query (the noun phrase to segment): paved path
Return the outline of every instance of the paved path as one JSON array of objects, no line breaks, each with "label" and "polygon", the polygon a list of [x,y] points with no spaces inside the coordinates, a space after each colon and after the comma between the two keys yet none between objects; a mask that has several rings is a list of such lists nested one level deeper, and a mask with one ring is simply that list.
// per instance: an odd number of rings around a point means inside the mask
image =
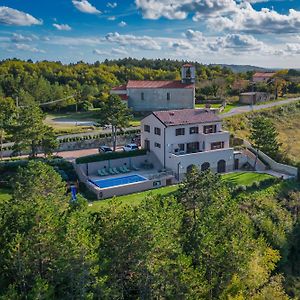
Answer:
[{"label": "paved path", "polygon": [[225,118],[229,117],[243,113],[254,111],[258,111],[259,110],[273,107],[291,103],[295,102],[300,101],[300,97],[296,97],[298,98],[290,98],[285,100],[272,102],[265,104],[257,105],[253,105],[239,106],[241,107],[234,108],[228,112],[220,115],[222,117],[220,118]]},{"label": "paved path", "polygon": [[[252,111],[256,111],[267,108],[278,106],[295,102],[300,101],[300,97],[296,97],[298,98],[290,98],[285,100],[267,103],[268,104],[254,105],[253,107],[250,105],[234,108],[230,111],[226,113],[220,115],[221,118],[225,118],[244,113]],[[111,132],[111,129],[107,129],[97,130],[95,131],[82,133],[59,136],[58,139],[77,137],[91,136],[96,135],[100,133],[106,133]],[[140,125],[136,127],[132,127],[125,129],[127,130],[140,129]],[[8,147],[13,145],[13,143],[6,143],[2,145],[4,146],[2,147]]]}]

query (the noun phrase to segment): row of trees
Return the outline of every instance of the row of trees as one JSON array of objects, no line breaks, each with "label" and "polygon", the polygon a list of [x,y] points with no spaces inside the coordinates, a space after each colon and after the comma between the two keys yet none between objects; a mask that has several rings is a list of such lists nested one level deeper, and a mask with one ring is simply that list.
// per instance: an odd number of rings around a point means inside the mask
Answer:
[{"label": "row of trees", "polygon": [[[44,123],[45,115],[39,106],[34,102],[29,103],[25,106],[21,107],[16,107],[12,98],[0,98],[0,158],[2,158],[3,144],[6,134],[10,135],[10,139],[14,144],[13,148],[17,153],[30,150],[30,156],[35,157],[40,150],[46,155],[50,155],[59,145],[52,127],[49,126]],[[129,126],[129,122],[131,119],[131,114],[128,108],[125,106],[117,95],[110,95],[107,100],[103,101],[98,112],[99,125],[103,126],[110,125],[112,129],[113,148],[116,149],[116,141],[117,131]]]},{"label": "row of trees", "polygon": [[90,214],[85,201],[71,202],[65,195],[65,187],[57,173],[50,167],[40,162],[30,162],[27,168],[21,169],[16,177],[12,199],[0,204],[0,292],[2,299],[222,299],[281,300],[288,299],[282,284],[283,278],[276,268],[293,223],[291,215],[288,210],[279,204],[276,199],[260,199],[255,196],[242,198],[233,198],[219,176],[208,172],[199,173],[197,169],[192,170],[175,195],[164,198],[151,196],[144,200],[139,207],[123,206],[115,202],[96,213]]}]

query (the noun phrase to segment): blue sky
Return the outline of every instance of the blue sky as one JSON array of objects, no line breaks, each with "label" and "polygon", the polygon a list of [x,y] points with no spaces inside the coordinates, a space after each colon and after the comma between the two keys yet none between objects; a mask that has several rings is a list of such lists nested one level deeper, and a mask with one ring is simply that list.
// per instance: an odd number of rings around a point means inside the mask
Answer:
[{"label": "blue sky", "polygon": [[204,63],[250,64],[268,67],[300,68],[300,0],[283,1],[253,0],[119,0],[111,1],[91,0],[0,0],[0,59],[17,57],[23,59],[41,60],[45,59],[66,62],[75,62],[80,60],[91,62],[125,57],[170,58],[195,60]]}]

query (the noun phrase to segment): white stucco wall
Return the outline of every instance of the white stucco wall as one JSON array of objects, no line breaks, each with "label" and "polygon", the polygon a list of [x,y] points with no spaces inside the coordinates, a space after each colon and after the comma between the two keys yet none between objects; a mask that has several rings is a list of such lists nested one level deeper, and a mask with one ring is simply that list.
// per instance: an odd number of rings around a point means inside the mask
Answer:
[{"label": "white stucco wall", "polygon": [[[144,89],[140,88],[138,89],[128,89],[127,94],[129,96],[128,101],[128,106],[135,111],[154,111],[165,110],[190,108],[194,108],[195,104],[195,89],[190,89],[186,88],[180,89],[162,89],[146,88]],[[167,93],[170,93],[170,100],[167,100]],[[144,93],[144,100],[141,100],[141,94]]]},{"label": "white stucco wall", "polygon": [[[217,162],[222,159],[226,160],[227,170],[225,171],[232,171],[234,163],[233,149],[229,147],[229,132],[222,132],[222,126],[221,122],[202,124],[195,124],[165,127],[152,113],[141,121],[141,142],[143,149],[145,146],[145,140],[150,140],[150,151],[155,154],[155,155],[166,168],[171,168],[176,174],[178,170],[178,163],[181,162],[182,173],[185,173],[188,166],[192,164],[196,165],[200,167],[204,162],[208,162],[213,170],[217,170]],[[185,144],[199,141],[200,150],[202,150],[203,143],[201,142],[205,141],[205,152],[194,153],[181,155],[174,155],[174,150],[178,148],[178,144]],[[217,124],[217,132],[212,134],[203,134],[203,125],[212,125]],[[224,149],[222,149],[211,151],[211,142],[224,141]],[[176,129],[185,127],[185,135],[176,136]],[[194,127],[199,126],[199,134],[190,134],[190,127]],[[161,129],[161,136],[154,135],[154,128],[157,127]],[[144,125],[150,125],[150,133],[144,131]],[[155,142],[161,143],[161,148],[154,147]],[[165,138],[164,135],[164,130],[165,132]]]}]

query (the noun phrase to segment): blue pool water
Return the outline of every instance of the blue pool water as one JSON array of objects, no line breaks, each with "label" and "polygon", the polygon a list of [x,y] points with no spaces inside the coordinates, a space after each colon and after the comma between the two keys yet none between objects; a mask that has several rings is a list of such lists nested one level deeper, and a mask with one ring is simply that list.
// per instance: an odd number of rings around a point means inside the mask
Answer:
[{"label": "blue pool water", "polygon": [[112,178],[97,180],[93,180],[92,182],[96,185],[101,188],[105,188],[123,185],[140,182],[147,180],[147,179],[139,175],[131,175],[127,176],[114,178]]}]

